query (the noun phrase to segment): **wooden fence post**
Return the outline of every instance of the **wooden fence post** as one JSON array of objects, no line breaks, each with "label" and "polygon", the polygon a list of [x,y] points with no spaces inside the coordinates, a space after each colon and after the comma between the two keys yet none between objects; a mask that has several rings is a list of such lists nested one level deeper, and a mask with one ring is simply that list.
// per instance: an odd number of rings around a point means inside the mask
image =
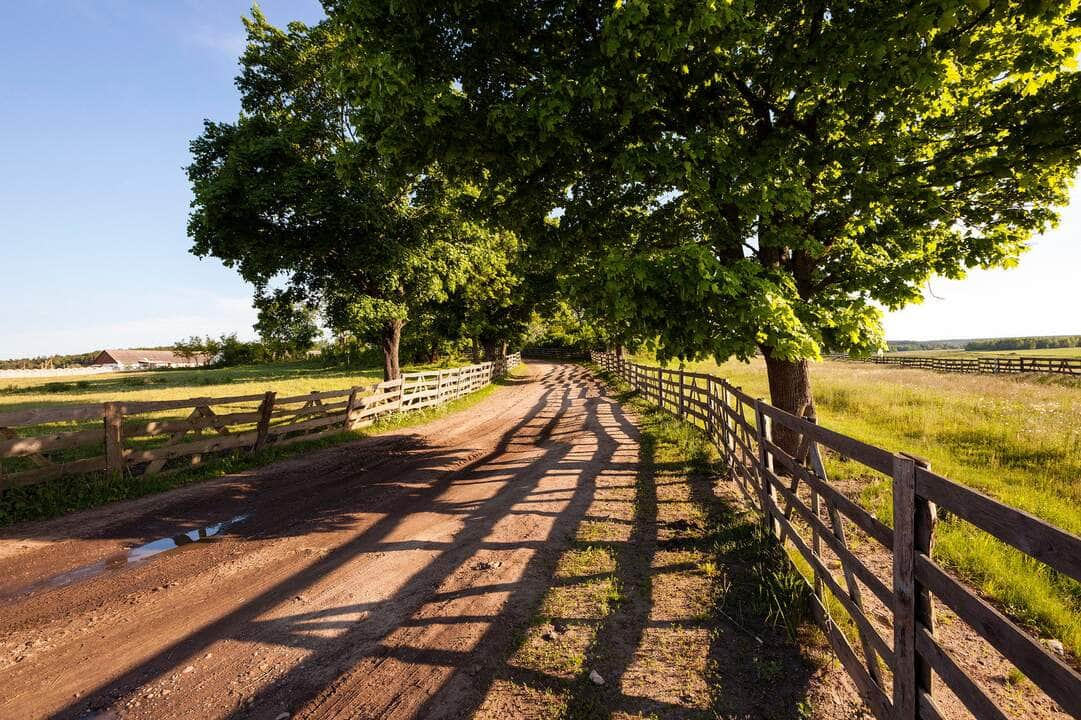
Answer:
[{"label": "wooden fence post", "polygon": [[898,720],[913,720],[918,718],[917,679],[917,663],[915,645],[916,628],[915,571],[916,544],[915,533],[915,460],[896,454],[893,461],[893,541],[894,641],[895,663],[893,685],[893,703]]},{"label": "wooden fence post", "polygon": [[679,370],[679,394],[677,415],[680,419],[685,418],[685,401],[684,394],[686,389],[685,386],[685,373],[682,361]]},{"label": "wooden fence post", "polygon": [[[915,552],[931,558],[937,521],[937,505],[914,492],[914,507],[913,530]],[[935,634],[935,610],[933,597],[930,591],[917,580],[914,580],[914,608],[916,621],[924,626],[933,637]],[[934,695],[932,667],[917,653],[915,657],[915,675],[917,694],[917,708],[920,691],[933,699]],[[901,453],[914,461],[916,469],[930,470],[930,464],[927,460],[907,453]]]},{"label": "wooden fence post", "polygon": [[[263,449],[267,442],[271,418],[273,411],[276,394],[274,391],[268,391],[264,396],[259,409],[260,416],[257,423],[257,437],[253,447],[253,451],[257,452]],[[346,410],[346,427],[349,427],[350,419],[350,409]],[[350,397],[350,408],[355,394],[355,387]]]},{"label": "wooden fence post", "polygon": [[762,407],[765,403],[763,399],[757,398],[755,402],[756,430],[759,449],[759,471],[761,503],[766,526],[770,533],[779,538],[781,534],[781,526],[774,517],[770,502],[776,499],[776,491],[770,477],[770,473],[774,470],[772,454],[767,450],[766,441],[772,442],[772,426],[771,419],[763,412]]},{"label": "wooden fence post", "polygon": [[360,389],[356,386],[350,387],[350,393],[348,397],[345,415],[345,429],[350,430],[354,429],[354,415],[357,409],[358,403],[358,396]]},{"label": "wooden fence post", "polygon": [[121,476],[124,468],[123,445],[122,404],[115,402],[104,402],[103,406],[106,471],[109,476]]}]

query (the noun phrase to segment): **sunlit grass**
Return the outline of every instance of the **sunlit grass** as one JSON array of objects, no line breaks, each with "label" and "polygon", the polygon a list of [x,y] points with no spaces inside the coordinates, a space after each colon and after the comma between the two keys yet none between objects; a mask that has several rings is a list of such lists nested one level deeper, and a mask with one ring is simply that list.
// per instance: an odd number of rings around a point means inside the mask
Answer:
[{"label": "sunlit grass", "polygon": [[[202,369],[177,369],[66,377],[20,378],[0,378],[0,413],[27,408],[58,405],[79,405],[113,401],[136,401],[173,400],[194,397],[214,397],[248,395],[274,391],[281,396],[292,396],[310,392],[343,389],[356,385],[368,385],[382,380],[382,367],[348,368],[326,368],[316,362],[305,361]],[[405,366],[404,371],[412,371],[437,367],[430,365]],[[446,366],[469,364],[466,360],[447,361]]]}]

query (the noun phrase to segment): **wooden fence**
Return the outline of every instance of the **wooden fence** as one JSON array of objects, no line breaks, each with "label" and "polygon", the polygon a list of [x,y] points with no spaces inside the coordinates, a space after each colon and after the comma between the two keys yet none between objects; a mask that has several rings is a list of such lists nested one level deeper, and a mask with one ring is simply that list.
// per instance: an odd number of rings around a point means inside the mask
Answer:
[{"label": "wooden fence", "polygon": [[1051,373],[1081,376],[1081,358],[1006,356],[997,357],[993,356],[974,357],[970,358],[899,355],[884,355],[861,358],[852,358],[842,355],[832,355],[827,359],[891,365],[948,372],[967,373]]},{"label": "wooden fence", "polygon": [[[647,399],[703,429],[720,450],[729,473],[754,508],[761,512],[770,532],[806,562],[814,616],[874,715],[881,720],[945,717],[936,698],[936,686],[940,683],[978,719],[1008,717],[978,680],[966,671],[936,632],[936,603],[944,604],[1067,713],[1081,718],[1081,675],[1029,633],[931,558],[937,518],[947,511],[1067,577],[1081,581],[1081,538],[934,473],[925,461],[863,443],[776,408],[711,375],[638,365],[605,353],[593,353],[593,362],[625,379]],[[830,453],[862,464],[866,475],[892,478],[893,500],[892,528],[852,500],[828,478],[823,460]],[[877,552],[890,562],[874,564],[867,559]],[[830,613],[844,613],[850,622]]]},{"label": "wooden fence", "polygon": [[0,460],[15,468],[0,466],[0,490],[49,481],[68,475],[102,472],[111,473],[150,474],[201,463],[205,456],[226,451],[253,451],[309,440],[367,426],[380,416],[440,405],[481,388],[521,362],[516,353],[498,361],[450,369],[404,373],[400,379],[344,389],[280,397],[274,391],[253,395],[159,401],[111,402],[82,406],[36,408],[0,414]]}]

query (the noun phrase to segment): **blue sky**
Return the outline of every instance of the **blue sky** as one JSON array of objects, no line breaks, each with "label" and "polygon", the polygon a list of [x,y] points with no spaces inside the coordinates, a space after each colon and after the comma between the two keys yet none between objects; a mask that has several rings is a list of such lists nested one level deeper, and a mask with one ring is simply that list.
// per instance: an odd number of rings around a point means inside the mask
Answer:
[{"label": "blue sky", "polygon": [[[0,284],[0,358],[170,343],[193,333],[252,335],[251,289],[217,260],[191,256],[185,229],[191,194],[182,168],[189,162],[188,142],[200,133],[203,119],[230,120],[240,108],[233,81],[245,37],[240,19],[250,8],[250,0],[34,0],[4,4],[5,38],[0,48]],[[317,0],[265,0],[259,4],[272,22],[315,21],[323,14]]]},{"label": "blue sky", "polygon": [[[202,119],[230,120],[238,113],[238,98],[233,83],[244,35],[239,18],[251,7],[247,0],[34,0],[5,4],[4,19],[9,31],[0,50],[0,352],[0,358],[165,344],[194,333],[252,335],[251,289],[215,259],[200,260],[189,254],[185,228],[191,194],[182,169],[188,162],[188,142],[200,132]],[[1077,193],[1060,229],[1039,240],[1017,270],[972,273],[964,282],[933,282],[935,298],[887,317],[887,336],[897,339],[1081,333],[1077,284],[1081,281],[1081,195]],[[314,21],[322,14],[317,0],[266,0],[259,4],[273,22]]]}]

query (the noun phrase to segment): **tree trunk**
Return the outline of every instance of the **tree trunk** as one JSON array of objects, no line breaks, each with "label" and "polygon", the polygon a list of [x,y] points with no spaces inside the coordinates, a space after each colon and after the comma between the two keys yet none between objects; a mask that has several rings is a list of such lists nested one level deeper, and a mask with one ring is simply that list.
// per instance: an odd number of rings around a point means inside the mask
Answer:
[{"label": "tree trunk", "polygon": [[474,336],[471,340],[471,348],[472,362],[477,365],[480,361],[480,351],[478,339]]},{"label": "tree trunk", "polygon": [[[791,361],[772,357],[772,348],[762,348],[766,364],[771,404],[778,408],[798,417],[813,417],[815,413],[809,373],[809,362],[805,360]],[[773,442],[791,455],[794,455],[800,438],[799,434],[785,428],[778,423],[773,423]]]},{"label": "tree trunk", "polygon": [[499,347],[499,355],[502,359],[502,357],[506,357],[508,348],[508,342],[504,340],[500,342]]},{"label": "tree trunk", "polygon": [[481,338],[481,344],[483,349],[485,362],[491,362],[496,359],[497,343],[495,340]]},{"label": "tree trunk", "polygon": [[404,321],[397,319],[386,321],[383,329],[382,346],[384,354],[384,380],[394,380],[400,378],[399,351],[401,332]]},{"label": "tree trunk", "polygon": [[615,353],[616,357],[621,359],[624,355],[624,347],[621,343],[616,346]]}]

